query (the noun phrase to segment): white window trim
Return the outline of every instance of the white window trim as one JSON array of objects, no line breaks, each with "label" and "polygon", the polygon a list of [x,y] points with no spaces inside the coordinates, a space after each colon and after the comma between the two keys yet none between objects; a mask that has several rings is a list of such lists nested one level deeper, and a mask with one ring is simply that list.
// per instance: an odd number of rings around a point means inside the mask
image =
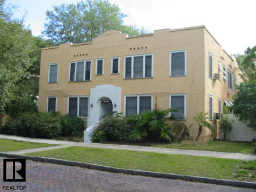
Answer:
[{"label": "white window trim", "polygon": [[124,114],[125,118],[127,116],[126,113],[126,98],[129,97],[136,97],[137,99],[137,116],[139,113],[139,109],[140,103],[139,98],[142,96],[150,96],[151,98],[151,111],[153,111],[153,96],[149,94],[134,94],[132,95],[125,95],[124,98]]},{"label": "white window trim", "polygon": [[55,98],[56,99],[55,112],[57,112],[58,106],[57,108],[58,102],[58,100],[56,96],[48,96],[47,99],[47,112],[49,112],[48,109],[48,105],[50,97],[51,98]]},{"label": "white window trim", "polygon": [[[112,57],[111,62],[111,74],[120,74],[120,57]],[[118,59],[118,73],[113,73],[113,63],[114,59]]]},{"label": "white window trim", "polygon": [[[134,79],[134,57],[141,56],[143,56],[143,77],[141,78],[153,78],[154,76],[154,54],[152,53],[148,53],[146,54],[131,55],[127,56],[124,57],[123,72],[124,70],[123,78],[126,79],[126,75],[125,77],[126,71],[126,58],[132,57],[130,58],[132,58],[131,61],[132,59],[131,64],[131,79]],[[148,56],[152,56],[152,66],[151,77],[145,77],[145,70],[146,72],[145,65],[145,57]],[[137,79],[136,77],[135,79]]]},{"label": "white window trim", "polygon": [[[171,51],[173,50],[169,51],[169,76],[172,77],[180,77],[187,76],[187,51],[185,50],[183,50]],[[172,54],[175,53],[181,53],[179,52],[184,52],[185,60],[185,66],[184,75],[182,76],[172,76],[171,65],[172,67]]]},{"label": "white window trim", "polygon": [[214,120],[214,96],[210,94],[209,93],[208,102],[208,113],[209,111],[210,98],[212,98],[212,118],[210,118],[210,113],[209,116],[209,120]]},{"label": "white window trim", "polygon": [[[59,68],[57,63],[50,63],[52,64],[48,64],[48,83],[58,83],[58,78]],[[50,82],[50,67],[53,65],[57,65],[57,78],[56,82]]]},{"label": "white window trim", "polygon": [[[169,109],[171,109],[171,97],[174,96],[184,96],[184,119],[179,119],[182,120],[187,120],[187,95],[182,93],[180,94],[169,94]],[[169,115],[171,116],[171,111]]]},{"label": "white window trim", "polygon": [[[208,76],[212,81],[213,79],[213,78],[214,70],[213,72],[214,66],[214,58],[212,54],[210,53],[209,52],[208,59]],[[211,72],[211,77],[210,74],[210,57],[212,61],[211,70],[212,74]]]},{"label": "white window trim", "polygon": [[[104,60],[103,58],[99,58],[97,59],[96,60],[96,65],[95,74],[99,76],[102,75],[104,75]],[[98,74],[98,66],[97,68],[98,64],[98,60],[99,61],[102,60],[103,61],[102,64],[102,74]]]},{"label": "white window trim", "polygon": [[222,74],[222,70],[223,72],[222,67],[222,63],[220,62],[218,62],[218,73],[220,77]]},{"label": "white window trim", "polygon": [[[68,96],[67,101],[67,113],[69,116],[69,99],[72,98],[77,98],[77,117],[83,118],[88,117],[89,117],[89,113],[90,109],[89,111],[90,107],[89,96]],[[80,111],[79,107],[80,103],[80,98],[87,98],[88,100],[88,109],[87,116],[79,116],[79,111],[80,113],[79,109]]]},{"label": "white window trim", "polygon": [[[87,81],[89,80],[85,80],[86,65],[88,65],[85,63],[90,62],[91,62],[90,71],[90,79],[91,81],[92,66],[92,60],[79,60],[77,61],[71,61],[69,64],[69,82],[81,82],[81,81],[77,81],[76,77],[77,63],[79,62],[83,62],[84,64],[83,80],[82,81]],[[70,80],[71,64],[74,63],[75,63],[74,79],[74,81],[72,81]]]}]

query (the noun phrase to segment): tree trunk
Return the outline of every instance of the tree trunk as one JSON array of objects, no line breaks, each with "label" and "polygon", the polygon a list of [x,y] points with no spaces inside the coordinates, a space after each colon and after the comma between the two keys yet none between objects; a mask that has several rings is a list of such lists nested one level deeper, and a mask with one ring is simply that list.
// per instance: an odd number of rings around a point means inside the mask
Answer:
[{"label": "tree trunk", "polygon": [[200,136],[201,136],[202,130],[202,126],[199,126],[198,134],[196,138],[196,140],[197,142]]}]

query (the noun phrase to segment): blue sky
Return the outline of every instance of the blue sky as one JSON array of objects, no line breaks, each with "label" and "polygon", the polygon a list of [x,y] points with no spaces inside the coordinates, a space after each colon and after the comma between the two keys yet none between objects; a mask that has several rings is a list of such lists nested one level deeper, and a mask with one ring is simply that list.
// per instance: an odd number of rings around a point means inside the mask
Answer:
[{"label": "blue sky", "polygon": [[[187,0],[108,0],[111,2],[116,4],[121,8],[122,12],[126,13],[125,24],[134,25],[139,27],[143,27],[146,31],[151,32],[156,29],[167,28],[179,28],[198,25],[205,25],[228,53],[232,54],[243,53],[248,46],[256,46],[256,33],[255,16],[256,0],[216,0],[212,1],[206,0],[195,0],[191,1]],[[46,19],[45,15],[47,10],[51,10],[55,6],[65,3],[75,3],[81,0],[7,0],[10,4],[15,6],[14,15],[19,18],[24,17],[25,23],[32,31],[33,35],[40,35],[43,29]]]}]

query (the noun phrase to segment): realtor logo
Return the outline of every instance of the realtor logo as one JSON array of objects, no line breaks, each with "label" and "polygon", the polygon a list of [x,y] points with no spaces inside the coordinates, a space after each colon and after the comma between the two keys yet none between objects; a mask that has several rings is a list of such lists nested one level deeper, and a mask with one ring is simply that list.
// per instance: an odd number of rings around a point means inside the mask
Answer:
[{"label": "realtor logo", "polygon": [[26,160],[24,159],[4,159],[3,162],[3,180],[6,182],[25,182],[26,180]]}]

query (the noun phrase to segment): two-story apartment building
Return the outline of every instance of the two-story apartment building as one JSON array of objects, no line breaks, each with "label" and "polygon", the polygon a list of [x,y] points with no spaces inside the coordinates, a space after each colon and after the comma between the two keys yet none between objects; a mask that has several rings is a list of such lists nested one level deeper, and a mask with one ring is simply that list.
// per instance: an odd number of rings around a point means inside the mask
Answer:
[{"label": "two-story apartment building", "polygon": [[[156,30],[152,34],[130,37],[117,31],[109,31],[96,38],[91,43],[71,44],[62,44],[55,47],[43,48],[41,54],[39,104],[39,111],[58,111],[64,114],[68,114],[88,119],[88,127],[94,127],[106,112],[115,111],[120,112],[127,116],[140,113],[157,108],[162,109],[175,108],[179,111],[171,114],[171,115],[189,125],[193,123],[190,133],[191,137],[197,136],[198,129],[192,118],[201,112],[208,112],[210,120],[214,120],[215,113],[222,112],[224,103],[229,105],[234,91],[234,84],[240,81],[238,75],[239,71],[237,62],[224,51],[216,40],[203,25],[189,28]],[[210,134],[204,131],[204,135]]]}]

